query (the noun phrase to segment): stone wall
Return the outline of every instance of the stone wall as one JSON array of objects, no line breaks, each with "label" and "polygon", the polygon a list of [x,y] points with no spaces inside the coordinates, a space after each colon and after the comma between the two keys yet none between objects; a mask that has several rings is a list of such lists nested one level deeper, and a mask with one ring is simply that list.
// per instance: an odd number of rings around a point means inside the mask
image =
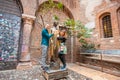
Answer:
[{"label": "stone wall", "polygon": [[[111,0],[113,1],[107,0],[98,0],[94,1],[86,0],[80,0],[80,9],[84,9],[79,11],[81,12],[80,13],[83,15],[80,15],[80,18],[83,18],[79,20],[84,23],[86,27],[90,28],[91,29],[93,28],[94,29],[92,33],[92,42],[96,44],[96,46],[100,44],[100,46],[101,44],[100,49],[107,50],[115,50],[115,49],[119,50],[120,48],[119,43],[120,45],[120,31],[119,24],[120,20],[119,22],[119,16],[118,18],[119,14],[117,12],[118,8],[120,7],[119,2],[118,0]],[[113,33],[113,37],[111,38],[103,38],[102,35],[103,37],[103,32],[101,30],[102,24],[101,26],[100,20],[100,16],[106,12],[110,12],[111,16],[112,29]]]},{"label": "stone wall", "polygon": [[16,2],[17,1],[9,0],[10,1],[6,0],[0,0],[0,61],[17,61],[19,52],[17,51],[21,51],[17,48],[19,48],[19,40],[21,32],[21,11],[19,7]]},{"label": "stone wall", "polygon": [[116,55],[104,54],[90,53],[82,53],[78,55],[79,57],[78,63],[79,62],[80,62],[80,66],[81,65],[92,68],[98,70],[108,73],[114,75],[119,76],[120,74],[120,66],[119,68],[120,64],[120,61],[119,60],[120,56]]},{"label": "stone wall", "polygon": [[[55,20],[53,18],[55,15],[59,17],[57,18],[61,19],[58,21],[60,26],[61,25],[63,24],[65,20],[69,19],[69,15],[65,14],[67,13],[58,9],[53,9],[48,11],[47,11],[44,13],[40,12],[42,11],[37,12],[36,17],[36,18],[33,29],[32,29],[31,44],[31,58],[32,62],[34,59],[34,61],[38,61],[40,57],[41,51],[40,52],[41,38],[41,31],[44,27],[46,25],[43,25],[43,23],[44,22],[44,24],[50,24],[51,27],[53,27],[53,23]],[[42,14],[42,17],[43,18],[41,19],[41,16]],[[43,19],[43,21],[42,23],[42,20]],[[50,33],[50,30],[49,31]],[[36,57],[36,60],[35,59]]]},{"label": "stone wall", "polygon": [[[96,24],[95,31],[97,32],[93,33],[97,35],[94,35],[94,38],[97,38],[96,42],[102,46],[100,48],[104,50],[120,49],[120,45],[119,47],[120,42],[120,38],[119,35],[120,37],[119,31],[120,33],[119,24],[118,26],[119,22],[117,12],[117,11],[120,6],[118,2],[115,1],[111,2],[103,2],[100,6],[96,7],[95,11],[96,17]],[[104,38],[103,35],[102,29],[101,16],[107,12],[109,12],[111,17],[111,23],[112,27],[113,37],[108,38]]]}]

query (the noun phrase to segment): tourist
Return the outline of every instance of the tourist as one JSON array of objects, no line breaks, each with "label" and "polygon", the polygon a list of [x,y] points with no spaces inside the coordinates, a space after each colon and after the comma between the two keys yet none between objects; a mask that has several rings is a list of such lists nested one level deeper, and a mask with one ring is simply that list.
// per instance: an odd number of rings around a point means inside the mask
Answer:
[{"label": "tourist", "polygon": [[66,40],[65,34],[66,34],[65,30],[62,30],[61,32],[60,30],[59,37],[57,37],[57,40],[61,41],[60,42],[59,50],[58,51],[58,55],[63,65],[61,68],[62,69],[66,69],[66,65],[65,54],[67,54],[67,48],[65,44]]},{"label": "tourist", "polygon": [[49,68],[46,63],[46,62],[48,51],[49,42],[50,38],[55,34],[49,34],[48,29],[50,29],[50,25],[48,23],[42,31],[42,35],[41,33],[42,37],[41,45],[42,53],[40,64],[41,64],[41,68],[46,71],[46,70],[50,69]]}]

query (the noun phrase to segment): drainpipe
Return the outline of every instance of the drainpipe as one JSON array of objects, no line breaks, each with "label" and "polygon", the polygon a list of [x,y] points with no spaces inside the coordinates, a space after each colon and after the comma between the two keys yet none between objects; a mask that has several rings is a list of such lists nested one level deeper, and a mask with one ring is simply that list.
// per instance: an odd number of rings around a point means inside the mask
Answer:
[{"label": "drainpipe", "polygon": [[73,31],[71,31],[72,35],[71,36],[71,63],[73,63],[73,40],[74,42],[73,35]]}]

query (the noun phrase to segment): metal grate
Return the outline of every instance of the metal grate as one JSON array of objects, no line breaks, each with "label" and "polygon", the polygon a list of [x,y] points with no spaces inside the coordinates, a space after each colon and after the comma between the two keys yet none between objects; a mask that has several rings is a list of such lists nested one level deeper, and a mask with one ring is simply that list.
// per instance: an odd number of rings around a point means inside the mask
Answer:
[{"label": "metal grate", "polygon": [[102,20],[103,30],[104,34],[104,38],[106,38],[113,37],[112,28],[111,22],[111,18],[110,15],[107,15],[103,17]]}]

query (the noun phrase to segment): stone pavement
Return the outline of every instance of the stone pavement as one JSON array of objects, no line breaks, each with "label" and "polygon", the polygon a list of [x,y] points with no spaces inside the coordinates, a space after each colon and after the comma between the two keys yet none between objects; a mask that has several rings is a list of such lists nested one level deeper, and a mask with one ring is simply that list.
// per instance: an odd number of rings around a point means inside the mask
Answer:
[{"label": "stone pavement", "polygon": [[68,64],[68,69],[70,69],[70,70],[82,75],[83,75],[92,79],[93,80],[120,80],[120,77],[119,77],[105,73],[103,73],[103,72],[92,69],[81,66],[74,64]]},{"label": "stone pavement", "polygon": [[22,70],[12,70],[0,71],[0,80],[44,80],[44,79],[41,74],[40,66],[33,66],[33,68],[32,69]]},{"label": "stone pavement", "polygon": [[[118,77],[105,73],[99,71],[84,67],[76,65],[77,64],[68,64],[68,68],[69,74],[67,78],[68,79],[59,79],[62,80],[120,80],[120,77]],[[0,71],[0,80],[45,80],[43,76],[42,75],[42,71],[40,67],[40,65],[33,65],[31,69],[21,70],[14,70],[16,69],[12,70],[8,70]]]},{"label": "stone pavement", "polygon": [[[45,80],[43,76],[42,75],[42,71],[40,67],[40,65],[36,65],[32,66],[31,70],[30,68],[25,70],[15,70],[17,69],[12,70],[8,70],[0,71],[0,80]],[[59,79],[62,80],[92,80],[84,76],[73,71],[69,70],[69,74],[67,78],[65,79]]]}]

